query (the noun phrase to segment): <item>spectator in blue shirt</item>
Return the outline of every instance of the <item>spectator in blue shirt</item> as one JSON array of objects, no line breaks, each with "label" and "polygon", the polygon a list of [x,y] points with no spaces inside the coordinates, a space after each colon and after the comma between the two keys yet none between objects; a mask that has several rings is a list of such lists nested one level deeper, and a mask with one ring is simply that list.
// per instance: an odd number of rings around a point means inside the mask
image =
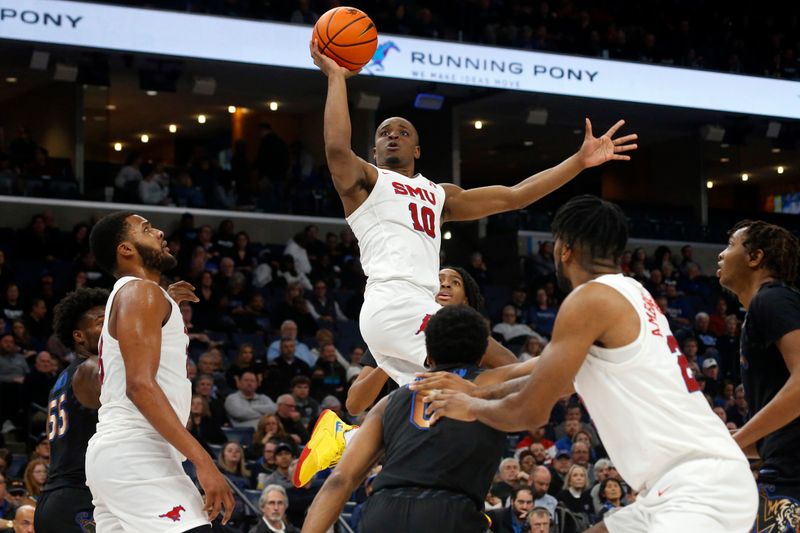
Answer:
[{"label": "spectator in blue shirt", "polygon": [[530,310],[528,321],[537,332],[548,337],[551,335],[557,311],[557,308],[553,307],[549,304],[547,294],[545,289],[541,288],[536,291],[535,304]]}]

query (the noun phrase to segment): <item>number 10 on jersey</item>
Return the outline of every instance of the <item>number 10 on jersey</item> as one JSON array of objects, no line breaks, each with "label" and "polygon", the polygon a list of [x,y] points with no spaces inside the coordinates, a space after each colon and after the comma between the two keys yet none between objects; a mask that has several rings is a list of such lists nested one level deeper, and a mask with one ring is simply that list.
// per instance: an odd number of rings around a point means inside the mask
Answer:
[{"label": "number 10 on jersey", "polygon": [[425,233],[432,238],[436,238],[436,228],[435,213],[430,207],[426,206],[419,207],[416,203],[412,202],[409,205],[414,230]]}]

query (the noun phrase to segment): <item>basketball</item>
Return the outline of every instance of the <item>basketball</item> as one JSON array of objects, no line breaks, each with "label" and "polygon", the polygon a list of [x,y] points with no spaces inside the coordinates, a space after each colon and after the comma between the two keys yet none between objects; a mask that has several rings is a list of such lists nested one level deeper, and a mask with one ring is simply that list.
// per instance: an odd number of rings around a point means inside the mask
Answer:
[{"label": "basketball", "polygon": [[314,35],[318,40],[319,50],[341,66],[350,70],[358,70],[371,61],[376,49],[378,36],[374,23],[363,11],[350,7],[338,7],[328,11],[319,18],[314,28]]}]

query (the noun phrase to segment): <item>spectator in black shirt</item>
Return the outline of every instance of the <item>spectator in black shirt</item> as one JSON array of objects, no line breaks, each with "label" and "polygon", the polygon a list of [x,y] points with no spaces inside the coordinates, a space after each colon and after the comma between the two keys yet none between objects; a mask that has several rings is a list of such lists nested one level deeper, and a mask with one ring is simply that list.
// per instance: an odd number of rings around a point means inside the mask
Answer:
[{"label": "spectator in black shirt", "polygon": [[199,394],[194,394],[192,398],[189,420],[187,426],[188,430],[210,454],[210,449],[208,444],[221,444],[226,441],[226,437],[212,417],[208,400]]},{"label": "spectator in black shirt", "polygon": [[291,394],[285,394],[278,397],[276,402],[277,406],[277,410],[276,414],[286,432],[290,435],[295,442],[299,444],[306,443],[309,437],[309,433],[306,427],[304,427],[301,421],[301,415],[297,408],[296,402]]},{"label": "spectator in black shirt", "polygon": [[36,356],[33,370],[25,376],[24,387],[29,401],[45,408],[47,407],[49,393],[56,381],[58,368],[50,353],[46,351],[41,351]]},{"label": "spectator in black shirt", "polygon": [[728,246],[719,256],[719,275],[721,285],[734,293],[747,310],[742,336],[742,379],[752,417],[733,437],[748,455],[758,454],[764,462],[759,479],[759,517],[763,517],[765,524],[777,523],[783,502],[789,501],[796,511],[800,506],[800,293],[791,285],[797,280],[800,257],[800,243],[796,237],[783,228],[760,221],[745,221],[739,223],[730,231]]},{"label": "spectator in black shirt", "polygon": [[5,295],[5,299],[2,305],[3,306],[2,311],[5,319],[12,320],[21,319],[24,314],[24,309],[21,302],[19,287],[14,283],[10,283],[6,286]]},{"label": "spectator in black shirt", "polygon": [[40,350],[44,348],[48,338],[52,332],[52,326],[47,317],[47,307],[45,301],[40,298],[35,298],[31,304],[29,313],[26,318],[26,326],[31,338],[33,348]]},{"label": "spectator in black shirt", "polygon": [[346,376],[347,372],[345,368],[337,359],[336,348],[331,342],[320,347],[320,355],[312,371],[313,396],[319,400],[328,395],[332,395],[339,398],[341,402],[345,398],[346,392],[345,388],[347,381]]},{"label": "spectator in black shirt", "polygon": [[289,392],[291,380],[296,376],[300,375],[311,376],[311,371],[309,365],[296,357],[295,352],[296,340],[291,338],[282,338],[280,344],[280,356],[268,365],[264,386],[268,394],[276,396],[285,393]]},{"label": "spectator in black shirt", "polygon": [[739,429],[750,419],[750,412],[743,385],[740,385],[735,388],[733,405],[726,410],[726,413],[728,421],[734,423]]},{"label": "spectator in black shirt", "polygon": [[735,382],[740,382],[740,335],[737,333],[738,329],[738,321],[735,315],[728,315],[725,319],[724,332],[717,340],[717,350],[719,355],[720,371],[720,377]]}]

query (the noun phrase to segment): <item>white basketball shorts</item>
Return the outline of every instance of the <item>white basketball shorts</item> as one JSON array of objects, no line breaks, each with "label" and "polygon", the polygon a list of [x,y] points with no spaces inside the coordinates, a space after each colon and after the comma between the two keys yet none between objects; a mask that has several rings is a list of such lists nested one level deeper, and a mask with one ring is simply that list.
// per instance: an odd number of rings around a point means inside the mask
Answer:
[{"label": "white basketball shorts", "polygon": [[747,462],[728,459],[698,459],[683,463],[671,469],[659,479],[645,492],[639,494],[635,502],[612,513],[603,520],[610,533],[745,533],[753,529],[758,503],[758,491]]},{"label": "white basketball shorts", "polygon": [[158,435],[150,434],[140,428],[132,428],[112,434],[94,435],[90,441],[86,456],[86,468],[87,484],[92,492],[97,533],[140,533],[144,532],[177,533],[186,531],[209,523],[200,493],[182,468],[178,452]]},{"label": "white basketball shorts", "polygon": [[406,281],[397,280],[377,283],[368,287],[360,315],[360,327],[362,335],[380,368],[401,386],[413,381],[416,373],[426,371],[425,362],[427,357],[424,332],[428,319],[442,307],[434,301],[434,295],[422,288]]}]

